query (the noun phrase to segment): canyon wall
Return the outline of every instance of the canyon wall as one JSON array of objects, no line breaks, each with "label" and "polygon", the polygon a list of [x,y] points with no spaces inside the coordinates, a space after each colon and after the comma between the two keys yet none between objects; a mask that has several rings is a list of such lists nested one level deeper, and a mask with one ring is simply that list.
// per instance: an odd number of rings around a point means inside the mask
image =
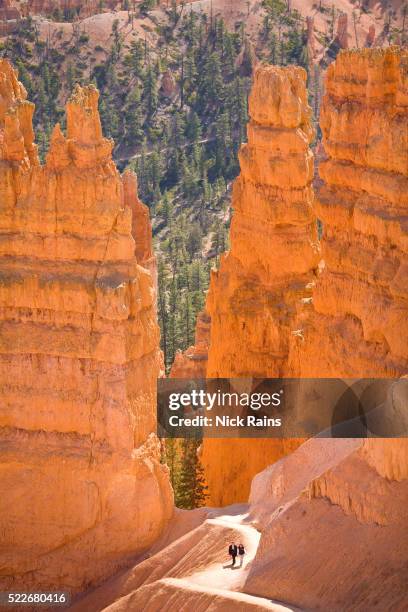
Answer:
[{"label": "canyon wall", "polygon": [[[307,103],[305,70],[298,67],[283,68],[264,66],[257,69],[249,102],[250,122],[248,126],[248,143],[242,146],[240,153],[241,174],[234,185],[232,206],[234,211],[231,228],[231,250],[222,258],[219,270],[212,273],[206,308],[211,319],[207,374],[208,378],[230,377],[273,378],[287,375],[288,356],[291,336],[296,332],[295,323],[299,306],[309,303],[319,255],[313,206],[313,155],[310,148],[312,138],[311,111]],[[202,458],[209,487],[211,505],[222,505],[247,499],[251,480],[256,473],[297,446],[299,440],[206,440],[203,445]]]},{"label": "canyon wall", "polygon": [[[57,124],[53,132],[46,165],[39,165],[32,126],[33,105],[26,100],[26,93],[7,60],[0,60],[0,325],[1,464],[0,471],[2,549],[0,557],[0,584],[3,589],[67,589],[75,592],[111,574],[158,538],[172,513],[172,495],[166,468],[160,464],[159,443],[154,433],[156,425],[156,379],[160,371],[159,331],[154,308],[154,291],[149,271],[137,263],[132,229],[132,211],[135,207],[132,176],[125,179],[125,186],[111,158],[113,142],[103,138],[97,107],[99,94],[94,87],[76,88],[67,106],[67,128],[65,136]],[[135,224],[136,248],[150,258],[150,246],[139,244],[139,236],[147,231]]]},{"label": "canyon wall", "polygon": [[[230,252],[222,259],[220,270],[212,275],[206,308],[211,321],[208,345],[207,377],[274,377],[278,376],[391,377],[407,374],[408,356],[406,345],[408,319],[406,198],[408,183],[408,161],[406,53],[394,48],[344,52],[328,70],[321,120],[325,153],[321,155],[319,193],[314,202],[310,181],[307,110],[297,125],[296,105],[306,98],[289,87],[288,100],[282,95],[286,116],[281,120],[279,74],[291,81],[290,71],[263,67],[258,70],[250,100],[251,123],[248,128],[248,145],[244,145],[240,155],[241,175],[234,186]],[[210,503],[216,505],[245,500],[251,478],[261,469],[295,448],[298,441],[244,440],[205,440],[202,457],[210,490]],[[174,371],[180,377],[197,375],[194,347],[178,358]],[[318,273],[314,272],[318,254],[313,246],[315,215],[323,222],[321,262]],[[372,441],[371,452],[382,464],[396,461],[392,443],[384,444],[381,453]]]},{"label": "canyon wall", "polygon": [[383,377],[399,376],[408,373],[408,239],[407,230],[408,156],[408,100],[407,53],[395,48],[343,52],[327,71],[326,90],[321,113],[321,123],[326,159],[321,161],[319,170],[323,183],[316,197],[316,213],[323,223],[321,246],[325,267],[313,291],[313,309],[303,312],[297,323],[302,336],[292,338],[291,369],[302,376]]},{"label": "canyon wall", "polygon": [[[325,267],[313,290],[313,309],[300,314],[298,321],[301,336],[293,338],[290,361],[293,371],[303,376],[370,377],[406,377],[408,370],[407,327],[408,315],[408,227],[406,222],[408,201],[408,52],[395,48],[383,50],[350,51],[342,53],[328,71],[321,123],[327,159],[319,166],[323,184],[317,196],[317,212],[323,222],[322,251]],[[302,608],[328,610],[406,610],[408,603],[406,584],[406,562],[408,546],[408,521],[406,511],[408,495],[408,439],[384,439],[372,437],[364,440],[310,440],[291,456],[269,468],[255,479],[251,497],[253,516],[262,530],[260,545],[245,587],[246,592],[285,601]],[[385,405],[390,415],[389,425],[397,434],[407,430],[408,379],[402,378],[392,389]]]}]

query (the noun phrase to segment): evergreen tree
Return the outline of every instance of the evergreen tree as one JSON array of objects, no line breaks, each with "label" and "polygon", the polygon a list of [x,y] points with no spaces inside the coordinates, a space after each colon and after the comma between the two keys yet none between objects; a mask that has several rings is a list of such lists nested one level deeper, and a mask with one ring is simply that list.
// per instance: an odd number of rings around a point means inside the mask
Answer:
[{"label": "evergreen tree", "polygon": [[225,174],[227,170],[229,161],[231,144],[230,135],[230,127],[229,116],[227,112],[223,112],[218,118],[215,125],[216,141],[216,150],[215,148],[216,161],[215,165],[218,175]]},{"label": "evergreen tree", "polygon": [[176,504],[179,508],[190,509],[204,506],[208,488],[205,483],[204,472],[201,462],[198,456],[198,452],[201,441],[196,439],[183,439],[181,442],[181,466],[177,493]]},{"label": "evergreen tree", "polygon": [[124,112],[126,142],[131,145],[141,143],[144,137],[143,122],[141,106],[141,92],[138,84],[136,84],[134,88],[129,93],[126,100],[126,104]]},{"label": "evergreen tree", "polygon": [[141,76],[143,70],[144,50],[144,46],[141,40],[133,40],[130,46],[129,53],[125,56],[124,60],[124,64],[131,68],[134,76]]},{"label": "evergreen tree", "polygon": [[165,264],[161,257],[158,261],[158,315],[161,334],[163,355],[165,364],[168,364],[168,319],[167,294],[167,288]]},{"label": "evergreen tree", "polygon": [[149,65],[147,69],[146,74],[144,78],[144,84],[143,97],[145,104],[147,116],[149,122],[156,111],[158,106],[158,80],[152,65]]},{"label": "evergreen tree", "polygon": [[202,129],[200,119],[197,113],[193,109],[189,114],[188,118],[186,122],[185,135],[188,141],[193,142],[200,140],[202,133]]},{"label": "evergreen tree", "polygon": [[178,440],[174,438],[167,438],[165,441],[165,455],[164,459],[169,469],[170,475],[170,481],[176,496],[179,484],[179,469],[180,458],[178,450]]}]

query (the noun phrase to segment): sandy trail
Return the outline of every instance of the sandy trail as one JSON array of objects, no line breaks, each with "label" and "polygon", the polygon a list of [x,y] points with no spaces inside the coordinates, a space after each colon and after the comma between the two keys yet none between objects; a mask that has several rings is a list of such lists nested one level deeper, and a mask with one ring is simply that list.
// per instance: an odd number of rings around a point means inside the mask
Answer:
[{"label": "sandy trail", "polygon": [[220,562],[210,564],[203,569],[188,576],[189,583],[219,589],[225,589],[233,591],[238,591],[243,587],[249,571],[249,564],[255,556],[258,546],[260,537],[260,533],[251,526],[247,525],[242,525],[233,520],[229,522],[228,517],[223,518],[208,519],[207,524],[211,526],[217,525],[224,529],[229,529],[233,526],[234,534],[238,534],[239,538],[235,538],[235,542],[244,544],[246,551],[242,567],[240,566],[240,562],[237,558],[235,566],[232,566],[231,560],[228,556],[225,550],[224,555],[225,562],[220,565]]},{"label": "sandy trail", "polygon": [[[221,510],[202,510],[177,514],[168,531],[152,551],[150,556],[129,570],[122,572],[69,608],[78,612],[107,610],[114,611],[142,610],[146,612],[195,610],[195,612],[224,611],[235,609],[241,611],[273,610],[281,612],[295,609],[279,603],[242,593],[247,576],[258,547],[260,534],[248,521],[248,506],[240,505]],[[228,546],[231,541],[244,544],[246,551],[243,566],[237,561],[234,568],[227,553]],[[190,530],[183,534],[183,525],[186,521]]]}]

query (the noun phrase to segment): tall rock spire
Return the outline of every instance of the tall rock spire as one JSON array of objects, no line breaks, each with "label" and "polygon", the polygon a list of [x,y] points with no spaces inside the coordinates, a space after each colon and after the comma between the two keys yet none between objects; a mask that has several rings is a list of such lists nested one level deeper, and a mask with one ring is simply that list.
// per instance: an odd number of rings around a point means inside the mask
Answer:
[{"label": "tall rock spire", "polygon": [[251,120],[248,126],[248,144],[242,146],[239,157],[241,173],[234,186],[232,207],[234,211],[231,228],[231,249],[223,258],[218,272],[213,273],[207,306],[212,321],[208,371],[208,377],[243,376],[263,377],[284,375],[293,320],[299,301],[310,296],[310,283],[318,260],[316,225],[313,210],[313,155],[309,147],[313,134],[305,87],[306,73],[299,67],[279,68],[270,66],[260,68],[255,75],[255,80],[249,102]]},{"label": "tall rock spire", "polygon": [[0,129],[1,133],[0,144],[0,160],[22,163],[26,168],[31,164],[38,164],[37,151],[34,141],[34,134],[32,126],[32,118],[34,111],[34,105],[26,100],[27,94],[22,84],[18,81],[16,72],[8,60],[0,58]]},{"label": "tall rock spire", "polygon": [[295,337],[293,355],[298,361],[292,365],[301,375],[386,377],[406,374],[408,367],[407,339],[408,333],[408,244],[407,240],[408,180],[408,82],[406,69],[408,54],[397,48],[375,49],[343,52],[328,69],[321,118],[321,126],[327,159],[320,164],[320,173],[323,183],[316,197],[316,212],[323,223],[322,250],[325,268],[313,292],[313,308],[299,325],[304,330],[302,343]]},{"label": "tall rock spire", "polygon": [[[248,143],[242,146],[240,153],[241,173],[234,186],[232,207],[234,211],[231,228],[231,250],[222,258],[219,271],[213,273],[206,306],[211,322],[207,377],[280,377],[288,374],[288,359],[291,337],[296,331],[295,323],[298,309],[310,302],[312,285],[319,258],[313,202],[313,155],[310,148],[313,132],[306,92],[306,74],[303,68],[263,66],[257,70],[249,104],[251,121],[248,126]],[[202,455],[212,503],[217,505],[246,500],[252,477],[269,464],[297,446],[298,441],[248,440],[215,440],[205,440]]]},{"label": "tall rock spire", "polygon": [[160,462],[156,425],[156,381],[161,363],[152,278],[147,269],[137,263],[132,232],[132,209],[125,199],[124,184],[111,158],[112,142],[103,138],[97,106],[98,92],[92,87],[76,88],[67,106],[67,135],[56,125],[45,166],[37,164],[31,122],[33,108],[8,61],[0,61],[0,312],[0,429],[2,436],[0,490],[3,501],[0,517],[2,537],[1,565],[8,570],[0,579],[2,590],[18,584],[22,590],[68,588],[74,592],[115,572],[130,558],[151,544],[159,535],[172,512],[172,496],[166,469]]}]

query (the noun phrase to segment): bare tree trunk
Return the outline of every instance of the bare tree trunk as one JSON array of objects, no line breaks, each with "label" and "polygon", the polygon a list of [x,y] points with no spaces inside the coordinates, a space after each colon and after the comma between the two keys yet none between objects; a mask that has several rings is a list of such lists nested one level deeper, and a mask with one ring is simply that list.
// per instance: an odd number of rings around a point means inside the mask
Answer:
[{"label": "bare tree trunk", "polygon": [[353,10],[353,18],[354,28],[356,44],[356,47],[359,48],[358,38],[357,31],[356,14],[355,10],[354,12]]}]

